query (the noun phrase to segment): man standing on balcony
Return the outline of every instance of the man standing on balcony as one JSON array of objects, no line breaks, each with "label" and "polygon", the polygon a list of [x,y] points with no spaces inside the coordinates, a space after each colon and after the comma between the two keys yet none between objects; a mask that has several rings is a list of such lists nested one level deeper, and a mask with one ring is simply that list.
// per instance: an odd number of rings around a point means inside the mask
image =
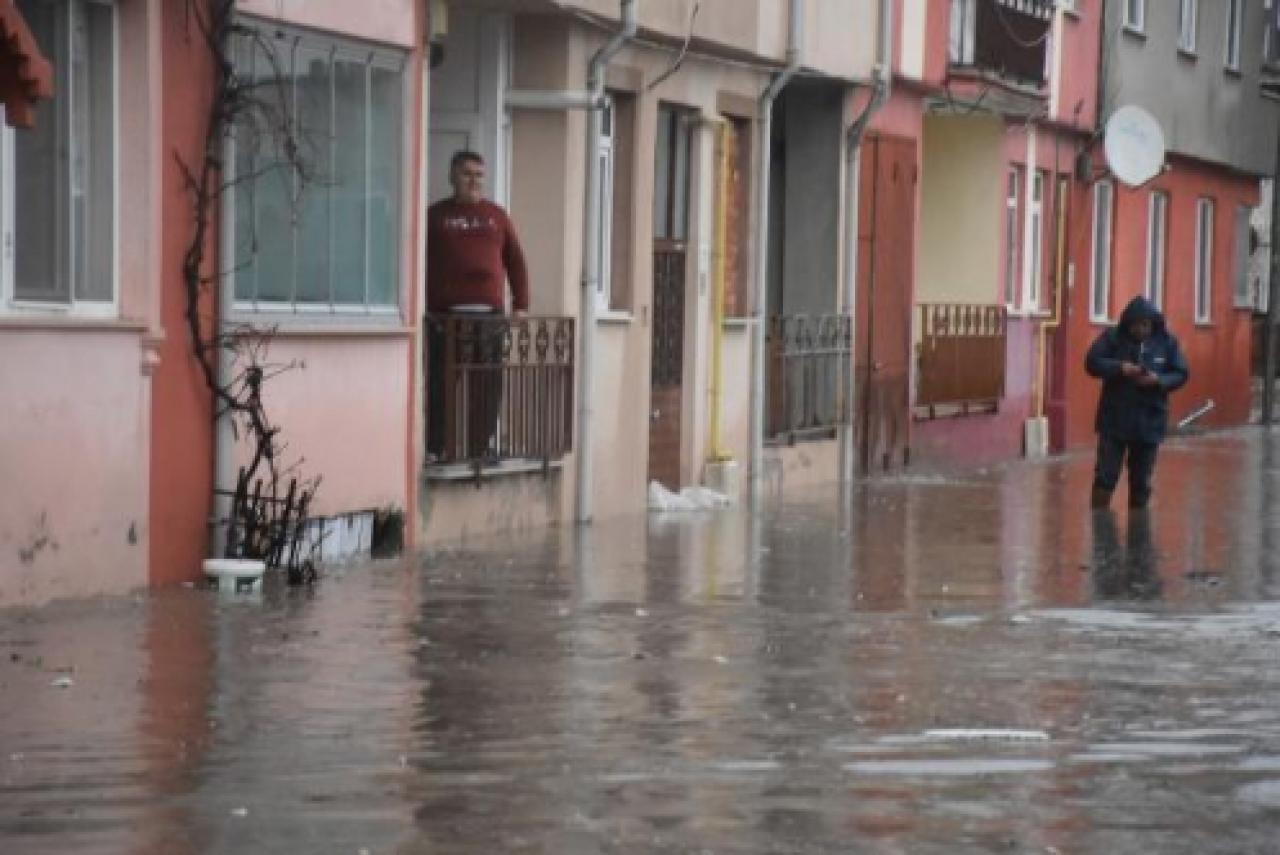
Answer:
[{"label": "man standing on balcony", "polygon": [[[464,458],[476,462],[493,457],[491,447],[502,399],[503,348],[506,337],[506,291],[509,282],[513,317],[520,318],[528,312],[529,290],[526,264],[512,221],[503,208],[484,198],[485,165],[482,156],[470,151],[458,151],[451,160],[450,179],[454,195],[429,207],[427,279],[428,303],[428,455],[434,461]],[[446,394],[446,355],[454,356],[453,363],[470,365],[467,374],[466,450],[456,448],[461,437],[451,437],[446,425],[446,398],[460,402],[460,396]],[[454,329],[466,331],[452,345],[456,352],[447,354],[447,330],[452,322]],[[457,413],[448,413],[455,428],[461,425]],[[454,321],[459,316],[473,316],[471,321]]]},{"label": "man standing on balcony", "polygon": [[1176,339],[1166,328],[1164,318],[1149,300],[1139,295],[1126,306],[1117,325],[1101,333],[1086,356],[1086,369],[1091,376],[1104,380],[1096,418],[1098,446],[1091,505],[1096,509],[1108,508],[1127,455],[1130,508],[1145,508],[1151,496],[1151,484],[1158,448],[1166,433],[1169,394],[1186,384],[1190,372]]}]

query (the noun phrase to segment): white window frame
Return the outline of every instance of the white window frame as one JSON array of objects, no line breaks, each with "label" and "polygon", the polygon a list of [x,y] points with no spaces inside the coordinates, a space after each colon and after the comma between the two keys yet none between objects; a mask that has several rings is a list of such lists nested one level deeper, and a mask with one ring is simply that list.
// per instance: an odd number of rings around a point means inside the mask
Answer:
[{"label": "white window frame", "polygon": [[612,276],[612,261],[613,215],[616,169],[614,155],[614,138],[616,133],[617,113],[613,100],[609,99],[602,113],[599,157],[600,161],[600,209],[601,229],[598,260],[599,278],[596,291],[598,315],[602,316],[611,314]]},{"label": "white window frame", "polygon": [[1225,70],[1236,73],[1241,72],[1241,60],[1243,33],[1243,23],[1245,8],[1245,0],[1227,0],[1227,15],[1225,45]]},{"label": "white window frame", "polygon": [[1123,23],[1124,28],[1134,33],[1145,33],[1146,5],[1146,0],[1124,0]]},{"label": "white window frame", "polygon": [[1019,167],[1010,166],[1006,175],[1006,201],[1004,239],[1006,243],[1002,271],[1003,299],[1010,312],[1017,312],[1020,291],[1018,284],[1021,278],[1020,252],[1022,236],[1022,224],[1020,216],[1020,198],[1022,183],[1022,173]]},{"label": "white window frame", "polygon": [[[112,75],[113,79],[110,135],[113,140],[111,175],[112,202],[111,209],[112,222],[111,257],[109,264],[111,297],[110,301],[77,299],[74,281],[68,284],[68,299],[64,301],[21,299],[16,296],[15,255],[16,194],[14,188],[16,160],[16,131],[4,119],[4,107],[0,103],[0,316],[64,316],[105,319],[118,318],[120,310],[119,265],[120,197],[120,120],[120,35],[119,14],[114,0],[63,0],[67,3],[100,5],[111,9]],[[64,96],[66,110],[73,109],[75,95],[73,91],[65,94],[54,92],[55,101]],[[73,28],[68,27],[68,40],[73,39]],[[67,44],[68,56],[73,47]],[[74,264],[67,265],[69,271],[74,269]],[[75,252],[74,237],[71,251]]]},{"label": "white window frame", "polygon": [[1156,190],[1149,195],[1147,241],[1146,245],[1147,255],[1146,276],[1144,286],[1144,295],[1159,309],[1163,309],[1167,268],[1168,215],[1170,197],[1166,191]]},{"label": "white window frame", "polygon": [[1180,0],[1179,6],[1178,33],[1178,49],[1184,53],[1194,56],[1197,52],[1198,36],[1198,20],[1199,4],[1198,0]]},{"label": "white window frame", "polygon": [[[1114,226],[1115,193],[1114,184],[1107,179],[1096,183],[1094,187],[1090,295],[1090,320],[1096,323],[1109,323],[1112,264],[1112,239]],[[1102,214],[1105,209],[1106,228],[1102,230]],[[1100,251],[1100,244],[1105,244],[1105,251]]]},{"label": "white window frame", "polygon": [[[400,77],[399,104],[401,123],[398,145],[401,182],[395,208],[396,224],[392,233],[395,240],[393,300],[384,304],[372,304],[369,299],[369,253],[365,254],[365,300],[363,304],[334,302],[332,293],[328,302],[299,302],[296,290],[297,260],[294,261],[295,289],[291,300],[242,299],[235,294],[236,272],[242,263],[237,257],[235,234],[236,194],[239,188],[235,184],[235,134],[227,134],[223,157],[231,187],[224,196],[222,229],[232,238],[222,241],[223,287],[232,288],[234,315],[244,318],[265,316],[280,319],[321,320],[328,317],[347,322],[367,318],[388,321],[401,318],[404,302],[405,269],[403,247],[406,211],[405,179],[410,175],[406,131],[411,119],[409,92],[410,66],[404,51],[352,38],[337,36],[242,16],[237,19],[244,26],[261,29],[272,34],[283,34],[305,44],[306,49],[330,53],[332,57],[365,62],[366,67],[396,72]],[[370,207],[365,205],[365,235],[368,242]],[[366,172],[369,168],[370,154],[366,140]],[[296,254],[297,234],[295,230],[294,245]],[[296,96],[291,100],[296,110]]]},{"label": "white window frame", "polygon": [[1028,169],[1026,233],[1023,238],[1023,251],[1027,254],[1024,260],[1023,305],[1028,312],[1033,313],[1042,311],[1045,238],[1044,219],[1044,202],[1048,179],[1047,171],[1040,169]]},{"label": "white window frame", "polygon": [[1196,209],[1196,226],[1194,292],[1195,320],[1196,324],[1205,325],[1212,322],[1213,276],[1213,246],[1215,231],[1216,201],[1208,197],[1202,197],[1197,200]]}]

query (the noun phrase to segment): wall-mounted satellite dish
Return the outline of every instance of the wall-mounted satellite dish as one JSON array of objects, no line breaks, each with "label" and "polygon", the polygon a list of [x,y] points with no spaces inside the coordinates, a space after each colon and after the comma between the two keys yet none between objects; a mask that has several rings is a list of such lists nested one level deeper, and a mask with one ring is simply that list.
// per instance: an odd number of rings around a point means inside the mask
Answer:
[{"label": "wall-mounted satellite dish", "polygon": [[1141,186],[1159,175],[1164,166],[1166,151],[1164,136],[1159,124],[1152,115],[1140,107],[1129,105],[1115,111],[1106,124],[1104,135],[1104,149],[1109,169],[1121,183],[1131,187]]}]

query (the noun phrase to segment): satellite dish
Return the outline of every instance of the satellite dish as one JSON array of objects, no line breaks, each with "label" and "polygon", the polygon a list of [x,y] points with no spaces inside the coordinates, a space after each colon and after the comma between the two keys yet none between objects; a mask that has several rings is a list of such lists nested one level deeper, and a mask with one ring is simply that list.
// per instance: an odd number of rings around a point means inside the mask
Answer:
[{"label": "satellite dish", "polygon": [[1121,183],[1131,187],[1141,186],[1156,177],[1163,169],[1166,151],[1164,136],[1159,124],[1150,113],[1138,106],[1128,105],[1115,111],[1106,124],[1104,135],[1104,150],[1109,169]]}]

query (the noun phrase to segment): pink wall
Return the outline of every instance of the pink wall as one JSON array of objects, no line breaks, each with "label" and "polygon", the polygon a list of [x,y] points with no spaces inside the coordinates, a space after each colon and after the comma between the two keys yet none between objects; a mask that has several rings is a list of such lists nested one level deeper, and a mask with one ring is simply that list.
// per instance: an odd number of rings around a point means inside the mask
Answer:
[{"label": "pink wall", "polygon": [[287,444],[281,464],[286,467],[300,461],[300,478],[323,477],[312,512],[323,515],[391,506],[407,509],[405,436],[407,432],[405,390],[409,386],[408,368],[409,332],[403,331],[384,336],[302,337],[283,335],[272,341],[269,360],[274,364],[295,366],[273,378],[264,395],[265,406]]},{"label": "pink wall", "polygon": [[51,598],[124,590],[146,584],[147,538],[147,381],[142,372],[141,329],[119,325],[89,329],[27,329],[0,327],[0,364],[10,367],[0,373],[0,399],[6,402],[0,437],[0,564],[0,606],[43,602]]},{"label": "pink wall", "polygon": [[1036,322],[1014,318],[1008,324],[1006,391],[997,413],[915,421],[912,430],[912,466],[926,468],[946,468],[989,464],[1019,458],[1023,452],[1023,423],[1031,416],[1034,405],[1031,386],[1036,359]]}]

